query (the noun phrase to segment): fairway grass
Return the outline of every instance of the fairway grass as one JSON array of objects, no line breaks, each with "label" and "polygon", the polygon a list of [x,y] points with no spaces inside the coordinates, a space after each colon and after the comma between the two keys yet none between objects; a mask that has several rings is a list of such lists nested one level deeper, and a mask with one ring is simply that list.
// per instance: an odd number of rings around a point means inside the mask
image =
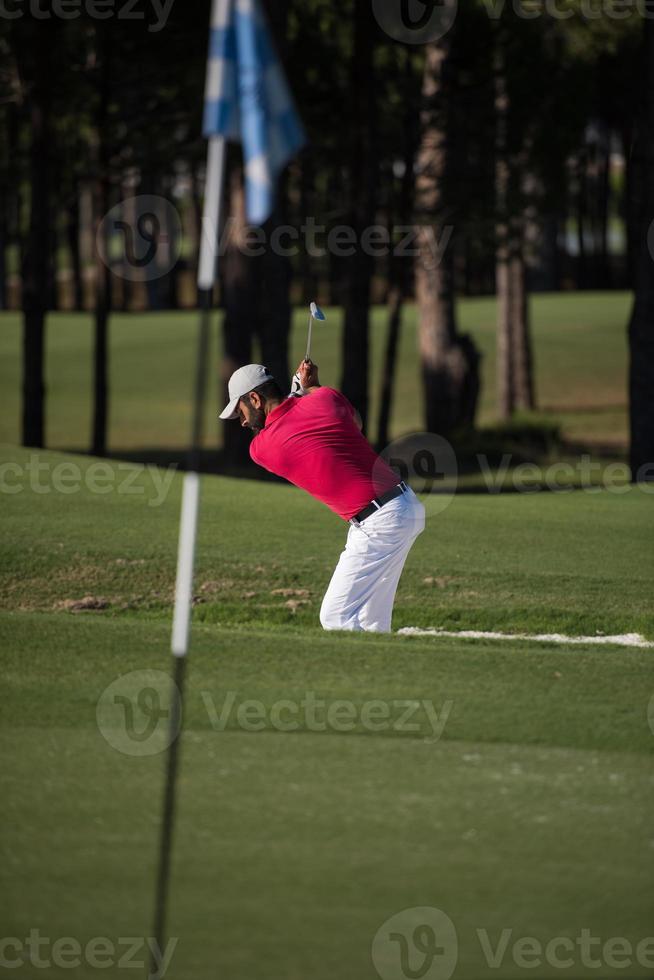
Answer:
[{"label": "fairway grass", "polygon": [[[568,968],[521,968],[510,950],[520,937],[576,939],[585,928],[604,942],[619,936],[634,945],[653,934],[652,732],[647,715],[654,686],[652,650],[421,637],[329,634],[318,627],[319,603],[346,535],[343,523],[292,487],[203,476],[192,647],[188,667],[169,931],[178,941],[167,976],[171,980],[271,977],[287,980],[373,980],[372,939],[387,918],[410,907],[433,906],[449,915],[459,936],[455,979],[646,976],[652,973],[634,960],[628,969],[584,967],[577,954]],[[165,695],[181,481],[175,474],[164,491],[162,474],[108,463],[104,493],[89,491],[92,459],[39,452],[41,493],[31,489],[28,469],[36,454],[6,447],[0,463],[15,463],[8,482],[25,482],[23,491],[2,495],[0,651],[5,691],[2,706],[4,935],[76,938],[150,936],[164,755],[136,755],[123,727],[97,711],[109,684],[129,684],[132,671],[145,671],[148,684]],[[409,625],[579,634],[639,632],[654,640],[651,600],[651,498],[632,487],[623,493],[457,495],[443,512],[426,497],[427,528],[411,552],[398,594],[393,628]],[[499,968],[488,966],[480,934],[495,948],[507,929],[511,939]],[[49,968],[47,977],[96,978],[98,970],[84,963],[75,969]],[[374,729],[367,715],[373,703],[385,705],[389,720]],[[53,472],[68,463],[69,493],[55,492]],[[73,613],[71,603],[91,596],[96,610]],[[255,703],[262,730],[254,730],[245,703]],[[297,720],[295,730],[281,731],[280,718]],[[306,703],[323,705],[312,718]]]},{"label": "fairway grass", "polygon": [[[648,599],[654,562],[651,549],[652,495],[643,486],[610,490],[495,495],[457,494],[444,509],[441,496],[424,497],[428,529],[418,538],[402,578],[393,621],[394,628],[412,626],[578,635],[640,633],[654,640],[654,612]],[[3,493],[5,532],[0,578],[0,600],[11,609],[51,611],[89,595],[107,603],[104,615],[168,616],[174,587],[181,477],[159,469],[8,447],[0,452],[0,460],[19,468],[6,474],[7,487],[24,487],[17,493]],[[346,524],[296,487],[229,478],[204,477],[197,557],[195,622],[235,626],[284,626],[321,633],[318,618],[320,602],[345,541]]]},{"label": "fairway grass", "polygon": [[[304,641],[289,632],[218,630],[197,627],[189,670],[170,928],[179,941],[168,976],[173,978],[264,975],[291,977],[374,977],[369,946],[378,927],[393,913],[422,904],[441,908],[455,922],[459,939],[458,977],[493,976],[482,956],[476,930],[487,930],[495,947],[503,930],[548,942],[554,936],[576,937],[584,927],[603,937],[622,936],[635,943],[651,933],[651,738],[645,717],[651,678],[650,658],[632,651],[508,651],[495,644],[403,644],[390,637],[362,643],[351,637]],[[12,695],[2,727],[5,793],[9,800],[4,832],[4,918],[7,935],[22,935],[36,925],[44,936],[150,936],[162,759],[125,756],[110,746],[96,725],[96,703],[105,687],[126,671],[166,668],[167,625],[51,615],[15,614],[2,619],[5,675]],[[436,739],[423,712],[414,716],[419,732],[276,732],[269,721],[261,732],[213,728],[207,702],[219,712],[228,693],[264,704],[266,719],[279,698],[299,702],[309,691],[324,702],[429,699],[447,724]],[[508,956],[501,976],[522,976]],[[578,968],[565,976],[595,975]]]}]

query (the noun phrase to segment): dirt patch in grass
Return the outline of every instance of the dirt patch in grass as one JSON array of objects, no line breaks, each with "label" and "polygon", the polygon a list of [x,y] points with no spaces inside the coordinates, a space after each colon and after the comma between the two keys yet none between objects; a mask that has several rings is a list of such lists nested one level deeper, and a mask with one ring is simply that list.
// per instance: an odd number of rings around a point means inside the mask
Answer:
[{"label": "dirt patch in grass", "polygon": [[55,602],[53,608],[56,610],[67,611],[72,613],[103,611],[110,607],[110,603],[106,598],[98,596],[87,595],[78,599],[69,598]]},{"label": "dirt patch in grass", "polygon": [[453,576],[442,575],[442,576],[425,576],[422,581],[424,585],[434,586],[440,589],[444,589],[449,585],[457,581]]}]

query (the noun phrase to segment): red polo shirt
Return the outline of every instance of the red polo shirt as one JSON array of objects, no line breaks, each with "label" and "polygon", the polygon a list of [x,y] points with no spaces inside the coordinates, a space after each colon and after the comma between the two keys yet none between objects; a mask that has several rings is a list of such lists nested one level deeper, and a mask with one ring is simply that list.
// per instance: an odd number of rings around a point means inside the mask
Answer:
[{"label": "red polo shirt", "polygon": [[372,500],[398,483],[399,477],[374,451],[353,421],[354,409],[346,397],[334,388],[322,387],[305,396],[288,398],[267,415],[264,429],[253,438],[250,448],[250,455],[254,462],[308,492],[346,520],[355,515]]}]

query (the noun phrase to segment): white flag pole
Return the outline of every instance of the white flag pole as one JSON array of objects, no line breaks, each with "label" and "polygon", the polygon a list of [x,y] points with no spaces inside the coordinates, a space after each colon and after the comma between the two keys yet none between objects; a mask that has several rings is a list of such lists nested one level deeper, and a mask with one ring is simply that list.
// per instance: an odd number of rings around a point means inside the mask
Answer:
[{"label": "white flag pole", "polygon": [[198,287],[201,291],[203,304],[199,340],[192,445],[189,470],[184,478],[179,539],[173,624],[171,648],[174,656],[183,658],[188,651],[192,597],[195,546],[199,505],[199,478],[197,472],[202,429],[211,296],[216,275],[221,198],[224,174],[225,142],[224,137],[211,137],[209,141],[198,275]]},{"label": "white flag pole", "polygon": [[[206,387],[206,374],[212,294],[217,270],[220,211],[224,178],[225,140],[222,136],[209,137],[198,275],[198,288],[201,298],[201,312],[197,354],[191,446],[187,471],[184,477],[182,498],[171,647],[175,665],[171,696],[170,717],[171,738],[168,749],[155,905],[154,937],[159,950],[165,949],[166,914],[175,807],[175,790],[178,754],[178,733],[181,727],[185,670],[189,645],[195,553],[200,491],[199,469]],[[213,0],[211,28],[218,28],[228,24],[231,0]],[[159,980],[161,965],[153,953],[150,972],[151,980]],[[213,81],[210,61],[207,76],[207,90]]]},{"label": "white flag pole", "polygon": [[216,278],[220,212],[224,176],[225,140],[223,136],[210,136],[208,146],[204,205],[202,221],[200,252],[198,271],[198,287],[202,290],[212,290]]},{"label": "white flag pole", "polygon": [[[216,277],[221,202],[224,178],[225,137],[213,135],[209,137],[197,283],[202,299],[202,307],[196,376],[192,441],[188,472],[184,479],[176,580],[175,603],[171,646],[174,657],[182,657],[187,655],[190,626],[195,545],[199,504],[199,481],[197,473],[203,421],[211,298]],[[212,0],[211,30],[220,29],[228,24],[232,0]],[[217,83],[216,68],[209,57],[205,89],[205,100],[215,95],[214,88]]]}]

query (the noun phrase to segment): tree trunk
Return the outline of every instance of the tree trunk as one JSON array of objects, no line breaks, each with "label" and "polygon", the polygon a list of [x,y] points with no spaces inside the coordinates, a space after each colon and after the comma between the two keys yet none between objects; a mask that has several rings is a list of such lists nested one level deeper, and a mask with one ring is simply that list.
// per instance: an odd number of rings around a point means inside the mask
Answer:
[{"label": "tree trunk", "polygon": [[[94,338],[93,361],[93,389],[94,395],[91,449],[92,455],[101,456],[106,455],[107,445],[108,405],[108,325],[111,297],[111,273],[98,254],[96,261],[95,280]],[[103,215],[107,212],[109,199],[107,181],[101,177],[97,191],[97,215],[96,230]]]},{"label": "tree trunk", "polygon": [[20,243],[19,217],[20,213],[20,178],[17,157],[18,109],[16,105],[10,103],[4,106],[5,139],[2,151],[3,186],[0,193],[0,309],[8,309],[11,302],[11,297],[7,277],[7,248],[14,243]]},{"label": "tree trunk", "polygon": [[507,83],[505,42],[503,30],[498,27],[494,56],[495,112],[495,173],[497,326],[496,347],[498,414],[501,420],[508,420],[516,409],[534,409],[531,343],[525,257],[527,216],[523,191],[524,167],[528,156],[526,139],[522,139],[522,147],[517,155],[511,155],[509,148],[509,119],[510,97]]},{"label": "tree trunk", "polygon": [[[389,439],[389,429],[393,398],[395,372],[404,300],[409,293],[411,269],[409,257],[397,256],[395,248],[391,248],[389,259],[388,329],[383,367],[377,437],[377,446],[380,452],[387,446]],[[413,114],[405,113],[403,140],[403,171],[397,202],[394,195],[391,202],[388,219],[389,229],[389,239],[393,241],[393,223],[399,216],[399,224],[403,223],[406,215],[412,214],[414,185],[413,174],[413,165],[416,149],[416,130]],[[405,50],[404,79],[404,97],[410,105],[414,95],[412,60],[411,53]]]},{"label": "tree trunk", "polygon": [[584,289],[587,285],[586,237],[586,153],[585,147],[580,153],[577,166],[576,222],[578,246],[577,279],[577,288]]},{"label": "tree trunk", "polygon": [[[135,284],[132,280],[133,269],[130,264],[130,254],[124,241],[122,268],[118,274],[120,278],[121,295],[120,306],[122,312],[130,312],[135,292]],[[136,226],[136,217],[134,204],[132,203],[135,193],[133,171],[122,183],[121,196],[123,201],[122,218],[133,230]]]},{"label": "tree trunk", "polygon": [[380,412],[378,424],[377,447],[380,452],[385,448],[389,440],[389,427],[392,404],[395,366],[400,333],[402,309],[404,298],[403,291],[400,286],[396,284],[389,290],[388,307],[388,331],[384,359],[380,400]]},{"label": "tree trunk", "polygon": [[7,307],[7,281],[6,250],[8,242],[8,215],[7,195],[4,189],[0,189],[0,310],[5,310]]},{"label": "tree trunk", "polygon": [[629,376],[631,441],[630,462],[632,480],[654,481],[654,212],[654,20],[645,18],[644,24],[646,51],[646,75],[644,116],[638,137],[634,155],[642,176],[643,199],[634,203],[640,216],[639,231],[639,254],[636,272],[636,294],[629,327],[630,361]]},{"label": "tree trunk", "polygon": [[[274,229],[287,224],[287,178],[284,172],[278,181],[275,207],[264,228],[267,245],[261,264],[262,287],[259,314],[256,320],[256,328],[260,341],[262,359],[285,392],[290,391],[289,358],[289,342],[292,314],[290,296],[292,273],[289,257],[272,248],[270,242]],[[287,28],[289,8],[289,0],[266,0],[266,9],[274,41],[281,60],[285,62],[287,51]]]},{"label": "tree trunk", "polygon": [[421,121],[421,139],[417,157],[415,194],[417,225],[415,281],[419,316],[419,344],[425,400],[425,420],[428,431],[446,434],[473,424],[479,390],[479,355],[471,339],[457,332],[455,311],[453,247],[451,242],[453,213],[446,204],[450,181],[451,122],[454,111],[452,104],[454,89],[449,55],[452,43],[452,30],[446,38],[427,46],[423,81]]},{"label": "tree trunk", "polygon": [[71,202],[67,210],[66,229],[66,234],[71,263],[72,286],[73,292],[73,309],[80,312],[83,308],[83,288],[80,249],[80,191],[76,181]]},{"label": "tree trunk", "polygon": [[279,202],[265,227],[267,246],[262,260],[253,259],[249,261],[260,262],[261,270],[259,274],[262,284],[258,314],[255,320],[256,329],[260,342],[262,360],[286,393],[290,390],[289,360],[289,342],[292,313],[290,299],[291,269],[288,257],[274,251],[270,245],[271,234],[276,227],[286,224],[283,212],[285,196],[285,179],[282,175],[277,198]]},{"label": "tree trunk", "polygon": [[[163,278],[159,273],[161,254],[158,247],[154,253],[151,267],[145,270],[144,281],[145,292],[147,299],[147,308],[151,311],[162,311],[165,307],[164,297],[165,293]],[[149,154],[143,171],[139,188],[139,195],[148,195],[151,199],[154,212],[156,214],[160,192],[161,173],[155,169],[151,154]]]},{"label": "tree trunk", "polygon": [[[284,224],[285,177],[281,176],[277,187],[276,208],[266,223],[262,240],[267,243],[261,254],[252,254],[260,249],[245,237],[249,227],[246,214],[242,162],[235,163],[236,152],[230,151],[228,171],[228,206],[226,210],[230,227],[230,233],[225,254],[219,260],[224,311],[223,342],[223,375],[221,389],[221,406],[227,401],[227,382],[236,369],[252,361],[254,335],[258,337],[262,363],[269,369],[284,391],[289,391],[288,347],[291,321],[290,288],[291,271],[288,257],[274,253],[270,246],[271,233],[278,224]],[[250,433],[235,422],[222,423],[225,461],[232,467],[249,466]],[[288,0],[266,0],[266,11],[277,47],[283,53]]]},{"label": "tree trunk", "polygon": [[[111,307],[111,271],[96,248],[95,312],[94,352],[93,357],[94,383],[93,387],[94,395],[91,447],[92,455],[105,456],[107,449],[108,402],[108,320]],[[109,104],[110,69],[109,60],[109,44],[107,36],[103,32],[100,48],[100,82],[96,144],[97,164],[96,187],[96,230],[109,208],[109,148],[107,142],[107,131]],[[105,258],[109,261],[109,250],[104,248]]]},{"label": "tree trunk", "polygon": [[32,137],[30,151],[30,218],[22,278],[22,302],[24,317],[23,345],[22,422],[22,443],[26,446],[41,447],[45,445],[44,331],[47,306],[49,250],[49,206],[50,196],[48,156],[51,152],[49,123],[51,78],[50,73],[51,31],[49,22],[40,22],[35,28],[35,74],[30,98],[29,113]]},{"label": "tree trunk", "polygon": [[377,163],[374,146],[376,124],[375,117],[374,39],[375,25],[371,5],[366,3],[356,3],[354,9],[354,40],[351,69],[351,89],[353,104],[352,127],[350,134],[349,189],[350,193],[350,223],[358,241],[353,256],[347,260],[344,326],[342,337],[342,391],[360,412],[365,432],[367,423],[368,407],[369,315],[371,279],[374,265],[372,257],[361,247],[361,237],[365,229],[374,223],[377,179]]},{"label": "tree trunk", "polygon": [[[496,358],[498,413],[499,418],[505,422],[511,417],[515,409],[515,399],[512,330],[514,314],[508,247],[500,242],[497,247],[496,286],[497,319],[496,334]],[[502,234],[501,225],[497,233]]]},{"label": "tree trunk", "polygon": [[625,288],[636,289],[636,269],[638,264],[639,248],[639,236],[638,229],[640,216],[637,212],[636,203],[642,196],[635,171],[632,149],[634,140],[633,128],[625,123],[621,132],[622,149],[625,163],[624,178],[624,189],[622,197],[622,211],[621,216],[624,220],[626,233],[625,280]]},{"label": "tree trunk", "polygon": [[530,323],[529,316],[529,303],[526,279],[526,269],[522,247],[512,258],[510,266],[510,276],[513,312],[512,335],[515,408],[525,410],[533,410],[535,406]]},{"label": "tree trunk", "polygon": [[[169,310],[177,310],[179,306],[179,262],[175,261],[170,269],[160,276],[160,294],[163,307]],[[172,258],[179,253],[178,228],[175,222],[168,223],[166,241],[158,240],[156,259],[162,258],[165,266],[169,265]],[[166,201],[173,201],[173,188],[175,177],[162,177],[157,188],[158,195]],[[162,227],[166,220],[164,214],[159,214]]]},{"label": "tree trunk", "polygon": [[557,292],[560,288],[560,252],[558,243],[560,226],[564,227],[565,222],[560,220],[558,214],[551,212],[545,214],[541,220],[542,236],[540,253],[542,276],[539,288],[549,292]]},{"label": "tree trunk", "polygon": [[532,410],[535,404],[532,360],[531,337],[525,263],[521,248],[513,246],[510,251],[504,246],[498,246],[496,278],[497,312],[497,337],[496,342],[498,414],[502,420],[508,420],[516,409]]},{"label": "tree trunk", "polygon": [[[58,224],[59,214],[58,201],[54,199],[55,195],[51,195],[50,204],[51,212],[49,221],[48,260],[48,291],[47,306],[49,311],[55,311],[59,309],[59,302],[57,272],[58,268]],[[50,157],[50,176],[51,186],[57,189],[60,185],[60,177],[58,171],[58,162]]]},{"label": "tree trunk", "polygon": [[511,269],[512,253],[515,246],[511,239],[511,229],[509,199],[511,177],[508,158],[508,119],[509,99],[506,75],[503,29],[498,26],[494,55],[495,155],[496,262],[496,298],[497,314],[496,337],[496,375],[498,414],[501,420],[509,420],[515,409],[515,376],[513,358],[514,354],[512,327],[515,315]]},{"label": "tree trunk", "polygon": [[[296,259],[299,283],[302,292],[301,297],[303,304],[307,304],[313,300],[320,301],[318,291],[318,279],[315,260],[312,259],[307,248],[300,248]],[[304,224],[308,216],[316,213],[313,194],[315,185],[315,165],[310,153],[303,155],[300,166],[300,223]]]},{"label": "tree trunk", "polygon": [[610,175],[611,149],[611,131],[606,124],[601,127],[600,143],[598,149],[599,166],[598,207],[599,240],[598,263],[598,277],[597,288],[604,290],[611,288],[611,269],[609,243],[609,229],[611,192]]},{"label": "tree trunk", "polygon": [[[93,310],[95,303],[95,264],[97,260],[95,245],[95,200],[96,188],[95,181],[92,179],[80,181],[79,203],[80,223],[80,232],[79,237],[83,300],[82,309],[87,310]],[[97,152],[94,147],[91,152]]]}]

